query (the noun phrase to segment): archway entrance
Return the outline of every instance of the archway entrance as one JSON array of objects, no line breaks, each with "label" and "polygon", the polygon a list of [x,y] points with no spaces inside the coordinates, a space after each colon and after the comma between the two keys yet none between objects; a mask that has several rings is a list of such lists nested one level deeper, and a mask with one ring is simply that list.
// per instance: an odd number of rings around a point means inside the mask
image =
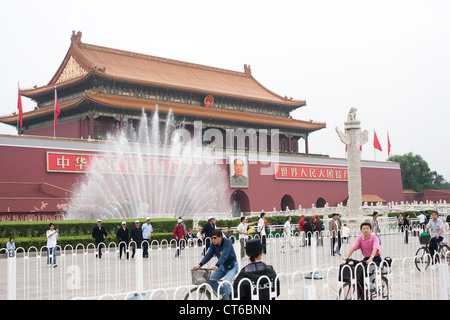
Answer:
[{"label": "archway entrance", "polygon": [[250,208],[249,199],[245,192],[241,190],[237,190],[232,193],[232,194],[230,198],[230,210],[233,217],[239,217],[241,214],[241,212],[250,212]]},{"label": "archway entrance", "polygon": [[325,207],[326,202],[324,198],[321,197],[317,199],[316,204],[316,208],[321,208]]},{"label": "archway entrance", "polygon": [[281,201],[281,209],[282,211],[286,211],[287,208],[289,208],[289,210],[295,210],[295,204],[293,198],[289,195],[284,195]]}]

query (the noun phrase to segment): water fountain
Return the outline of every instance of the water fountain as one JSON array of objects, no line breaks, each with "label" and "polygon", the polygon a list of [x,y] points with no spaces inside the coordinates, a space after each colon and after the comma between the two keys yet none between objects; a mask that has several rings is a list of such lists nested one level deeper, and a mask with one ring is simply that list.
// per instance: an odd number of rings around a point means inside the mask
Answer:
[{"label": "water fountain", "polygon": [[194,139],[190,139],[190,135],[183,124],[176,125],[172,111],[167,114],[164,125],[160,125],[160,114],[155,110],[150,122],[144,109],[137,129],[129,125],[108,134],[106,141],[100,143],[101,151],[92,159],[89,170],[75,188],[75,195],[71,200],[65,219],[122,219],[140,217],[175,217],[182,216],[188,218],[211,215],[229,217],[230,205],[225,159],[204,159],[201,150],[202,146],[195,145]]}]

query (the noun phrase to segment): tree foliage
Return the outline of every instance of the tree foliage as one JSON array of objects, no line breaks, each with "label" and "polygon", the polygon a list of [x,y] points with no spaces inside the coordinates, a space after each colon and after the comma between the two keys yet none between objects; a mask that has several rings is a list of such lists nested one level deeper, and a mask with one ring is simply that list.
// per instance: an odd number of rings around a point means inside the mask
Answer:
[{"label": "tree foliage", "polygon": [[418,192],[421,192],[425,189],[444,189],[449,184],[444,179],[442,175],[439,174],[435,171],[431,171],[427,162],[419,155],[415,155],[411,152],[403,155],[392,155],[388,160],[400,163],[402,180],[404,189],[412,189]]}]

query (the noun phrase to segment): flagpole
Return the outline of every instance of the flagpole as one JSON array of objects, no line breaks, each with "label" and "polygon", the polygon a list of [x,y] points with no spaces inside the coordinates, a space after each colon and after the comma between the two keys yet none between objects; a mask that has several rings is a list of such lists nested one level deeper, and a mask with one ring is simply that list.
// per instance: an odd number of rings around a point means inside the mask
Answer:
[{"label": "flagpole", "polygon": [[[375,144],[374,147],[374,161],[376,161],[376,153]],[[374,139],[375,137],[375,129],[374,131]]]},{"label": "flagpole", "polygon": [[57,100],[56,91],[56,85],[55,88],[55,94],[54,98],[55,96],[54,109],[54,125],[53,123],[54,131],[54,140],[56,137],[56,130],[55,126],[56,120],[56,98]]},{"label": "flagpole", "polygon": [[[20,114],[20,110],[18,110],[17,113],[17,125],[16,123],[17,131],[17,135],[20,135],[19,126],[19,120]],[[18,80],[18,90],[20,90],[20,85]]]}]

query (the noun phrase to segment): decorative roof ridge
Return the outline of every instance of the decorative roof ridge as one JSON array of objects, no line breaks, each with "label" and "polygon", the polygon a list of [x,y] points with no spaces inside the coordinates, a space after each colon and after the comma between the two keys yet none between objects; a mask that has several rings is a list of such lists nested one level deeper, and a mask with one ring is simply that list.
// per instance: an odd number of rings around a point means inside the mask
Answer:
[{"label": "decorative roof ridge", "polygon": [[297,100],[290,97],[289,98],[286,96],[283,97],[279,95],[267,88],[258,81],[250,74],[250,76],[256,84],[262,88],[262,89],[275,96],[282,100],[284,100],[287,102],[298,103],[302,103],[302,106],[306,106],[306,100]]},{"label": "decorative roof ridge", "polygon": [[244,72],[237,71],[214,67],[188,62],[172,59],[159,57],[146,54],[140,53],[119,49],[112,48],[98,45],[89,44],[81,42],[82,33],[79,30],[75,35],[75,31],[73,31],[71,41],[72,39],[72,44],[81,49],[87,49],[100,51],[115,54],[117,54],[129,57],[145,59],[158,62],[172,64],[187,67],[228,74],[245,77],[251,77],[251,70],[249,65],[245,64],[244,67]]}]

